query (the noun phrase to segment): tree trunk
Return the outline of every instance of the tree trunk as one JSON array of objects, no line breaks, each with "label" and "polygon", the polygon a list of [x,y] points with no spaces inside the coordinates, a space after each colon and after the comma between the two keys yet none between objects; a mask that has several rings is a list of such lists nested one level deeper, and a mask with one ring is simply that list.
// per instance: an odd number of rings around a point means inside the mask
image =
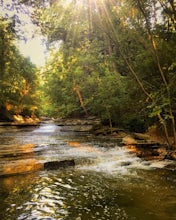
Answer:
[{"label": "tree trunk", "polygon": [[86,108],[85,107],[82,96],[81,95],[80,91],[78,87],[78,86],[77,84],[74,88],[74,90],[76,93],[79,99],[81,106],[83,109],[86,115],[87,116],[88,116],[88,112]]},{"label": "tree trunk", "polygon": [[[137,0],[138,5],[139,9],[141,12],[144,18],[146,23],[146,27],[151,43],[152,47],[156,60],[159,72],[160,72],[161,77],[166,89],[167,93],[167,97],[169,101],[169,112],[171,120],[173,133],[174,143],[173,143],[175,146],[176,142],[176,134],[175,119],[172,111],[171,98],[170,89],[167,81],[163,71],[161,65],[158,53],[156,44],[152,33],[150,27],[150,23],[144,10],[145,10],[142,5],[141,1]],[[165,121],[164,123],[163,126],[167,124],[166,123]],[[167,129],[167,125],[166,128],[164,126],[164,130]],[[168,130],[167,133],[168,135]]]}]

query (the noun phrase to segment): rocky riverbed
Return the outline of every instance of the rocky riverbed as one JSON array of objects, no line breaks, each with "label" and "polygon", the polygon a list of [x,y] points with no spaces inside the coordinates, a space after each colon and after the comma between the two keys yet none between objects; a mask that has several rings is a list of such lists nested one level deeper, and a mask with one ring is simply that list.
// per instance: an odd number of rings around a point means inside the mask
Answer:
[{"label": "rocky riverbed", "polygon": [[[33,135],[37,141],[39,137],[40,139],[40,134],[44,134],[46,131],[47,142],[54,137],[50,136],[54,129],[58,129],[59,135],[66,133],[73,132],[79,136],[91,136],[92,139],[96,138],[101,139],[101,147],[107,150],[111,148],[113,149],[116,144],[125,148],[130,152],[136,155],[136,156],[145,160],[153,160],[159,161],[172,160],[176,160],[176,153],[175,149],[168,149],[167,145],[154,139],[150,134],[130,133],[122,129],[116,128],[111,128],[101,125],[100,120],[93,118],[86,119],[63,119],[52,122],[52,130],[49,123],[46,127],[35,128],[35,132],[32,132],[33,129],[31,125],[28,127],[25,123],[25,127],[26,132],[19,130],[18,126],[14,128],[16,126],[3,126],[1,125],[0,135],[2,132],[2,140],[0,156],[1,160],[0,167],[0,175],[2,176],[13,175],[19,173],[33,172],[38,170],[51,169],[58,169],[76,165],[75,164],[75,160],[71,154],[71,159],[60,158],[59,161],[57,158],[47,161],[37,160],[36,155],[42,156],[43,152],[47,154],[51,153],[46,144],[42,144],[32,143]],[[76,141],[72,141],[66,144],[70,147],[91,151],[91,147],[87,146]],[[6,139],[9,141],[12,137],[10,131],[15,130],[13,129],[18,129],[16,131],[23,143],[14,143],[15,140],[10,143],[6,143]],[[26,141],[25,137],[28,133],[28,129],[30,133],[32,138]],[[7,127],[7,133],[2,131],[3,127]],[[172,165],[171,169],[176,169],[175,165]],[[22,122],[22,126],[24,125]],[[42,136],[43,138],[46,136]]]},{"label": "rocky riverbed", "polygon": [[139,157],[142,157],[146,159],[154,159],[163,160],[165,159],[176,160],[176,148],[173,147],[171,148],[167,146],[164,136],[160,135],[155,126],[149,129],[150,130],[145,133],[137,133],[129,132],[123,129],[117,128],[109,128],[108,126],[104,126],[102,125],[100,120],[94,117],[89,117],[91,118],[79,119],[60,119],[56,120],[56,123],[60,126],[62,126],[62,131],[88,132],[91,134],[104,138],[114,139],[118,139],[121,143],[124,147],[125,146],[133,152]]}]

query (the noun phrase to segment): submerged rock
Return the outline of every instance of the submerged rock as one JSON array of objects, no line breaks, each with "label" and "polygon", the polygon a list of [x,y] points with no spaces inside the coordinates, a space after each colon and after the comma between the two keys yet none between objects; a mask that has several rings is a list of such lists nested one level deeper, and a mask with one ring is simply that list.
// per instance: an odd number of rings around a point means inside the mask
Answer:
[{"label": "submerged rock", "polygon": [[62,161],[55,161],[45,162],[44,165],[44,169],[47,170],[56,170],[62,168],[66,168],[71,166],[71,167],[75,166],[75,161],[73,160],[66,160]]}]

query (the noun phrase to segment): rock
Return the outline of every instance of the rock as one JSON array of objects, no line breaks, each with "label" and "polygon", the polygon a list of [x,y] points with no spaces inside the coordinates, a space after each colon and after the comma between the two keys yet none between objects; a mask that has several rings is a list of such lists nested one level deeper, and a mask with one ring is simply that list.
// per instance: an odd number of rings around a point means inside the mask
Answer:
[{"label": "rock", "polygon": [[41,122],[40,121],[37,117],[33,117],[25,116],[26,117],[19,115],[15,115],[13,116],[14,118],[14,123],[13,121],[12,125],[19,125],[24,126],[33,125],[37,125]]},{"label": "rock", "polygon": [[148,141],[150,139],[150,135],[143,133],[133,133],[133,137],[138,140],[144,140]]},{"label": "rock", "polygon": [[147,160],[151,159],[149,160],[156,159],[161,160],[165,159],[166,155],[167,155],[167,151],[165,147],[160,146],[152,147],[146,147],[146,144],[145,147],[141,147],[144,145],[137,146],[139,145],[126,145],[125,147],[131,152],[136,154],[137,156],[145,159]]},{"label": "rock", "polygon": [[176,160],[176,150],[172,150],[168,151],[166,155],[165,154],[165,159],[174,160]]},{"label": "rock", "polygon": [[83,132],[91,132],[93,130],[94,126],[96,126],[100,124],[100,120],[94,117],[86,117],[88,118],[76,119],[59,119],[54,121],[56,122],[58,126],[60,126],[64,127],[60,130],[66,132],[68,131]]},{"label": "rock", "polygon": [[126,136],[126,134],[123,129],[122,129],[115,127],[111,128],[108,126],[96,125],[94,126],[93,127],[91,133],[97,136],[102,136],[100,135],[106,136],[107,136],[107,135],[112,137],[113,135],[113,137],[122,138],[125,136]]},{"label": "rock", "polygon": [[19,160],[11,162],[5,163],[7,164],[2,164],[0,168],[0,176],[6,176],[19,174],[24,173],[35,171],[42,170],[43,168],[43,164],[38,162],[37,160],[33,159],[27,159],[23,160]]},{"label": "rock", "polygon": [[123,161],[122,163],[121,161],[121,166],[127,166],[131,165],[131,162],[129,161]]},{"label": "rock", "polygon": [[60,130],[63,132],[73,131],[76,132],[90,132],[91,131],[93,126],[91,125],[73,125],[71,126],[62,126],[64,127]]},{"label": "rock", "polygon": [[100,124],[100,119],[93,117],[86,117],[88,118],[83,118],[79,119],[75,118],[65,119],[58,119],[54,121],[60,126],[68,126],[83,125],[95,125]]},{"label": "rock", "polygon": [[166,166],[165,168],[171,171],[174,171],[175,174],[176,168],[176,163],[171,163],[167,165]]},{"label": "rock", "polygon": [[126,136],[122,139],[122,143],[126,145],[133,145],[137,144],[137,142],[132,136],[128,135]]},{"label": "rock", "polygon": [[2,144],[0,152],[0,158],[8,158],[15,157],[15,158],[19,157],[24,158],[34,154],[34,150],[35,146],[36,145],[32,144],[28,143],[30,144],[18,145],[9,145],[8,149],[5,145],[4,148]]},{"label": "rock", "polygon": [[176,151],[171,153],[171,158],[174,160],[176,160]]},{"label": "rock", "polygon": [[107,134],[106,130],[102,127],[98,126],[100,127],[95,126],[97,127],[93,127],[91,131],[91,133],[92,133],[97,136],[102,135],[107,135]]},{"label": "rock", "polygon": [[13,118],[13,120],[9,122],[10,121],[4,122],[6,121],[0,122],[0,126],[21,126],[19,127],[26,126],[35,126],[39,125],[41,121],[39,121],[41,120],[35,117],[27,117],[29,116],[24,117],[20,115],[14,115]]},{"label": "rock", "polygon": [[151,141],[160,143],[162,145],[166,145],[167,143],[164,132],[160,127],[159,129],[156,125],[152,125],[154,126],[149,127],[147,133],[146,131],[145,135],[148,135],[150,140]]},{"label": "rock", "polygon": [[45,162],[44,165],[44,169],[47,170],[56,170],[62,168],[72,167],[75,166],[75,161],[73,160],[66,160],[62,161],[55,161]]},{"label": "rock", "polygon": [[35,159],[26,159],[24,160],[18,160],[11,162],[10,162],[3,164],[0,165],[0,176],[7,176],[20,174],[37,171],[45,169],[46,170],[56,170],[61,168],[74,167],[75,165],[75,161],[73,160],[54,161],[53,161],[42,163],[41,163]]}]

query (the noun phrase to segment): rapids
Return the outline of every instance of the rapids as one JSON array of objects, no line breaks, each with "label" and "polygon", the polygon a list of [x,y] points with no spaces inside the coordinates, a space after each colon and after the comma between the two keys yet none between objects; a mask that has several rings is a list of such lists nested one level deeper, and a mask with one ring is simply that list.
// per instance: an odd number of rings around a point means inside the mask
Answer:
[{"label": "rapids", "polygon": [[[168,220],[172,220],[176,219],[176,170],[167,169],[166,165],[173,163],[172,161],[145,161],[139,158],[123,146],[116,140],[96,138],[87,133],[62,132],[60,127],[51,122],[40,124],[40,127],[0,127],[0,219],[5,220],[40,220],[94,220]],[[52,161],[73,160],[75,161],[76,166],[52,171],[40,170],[33,172],[6,176],[2,176],[2,165],[20,162],[22,167],[25,164],[21,162],[34,161],[41,163]],[[31,146],[27,153],[21,146]]]}]

